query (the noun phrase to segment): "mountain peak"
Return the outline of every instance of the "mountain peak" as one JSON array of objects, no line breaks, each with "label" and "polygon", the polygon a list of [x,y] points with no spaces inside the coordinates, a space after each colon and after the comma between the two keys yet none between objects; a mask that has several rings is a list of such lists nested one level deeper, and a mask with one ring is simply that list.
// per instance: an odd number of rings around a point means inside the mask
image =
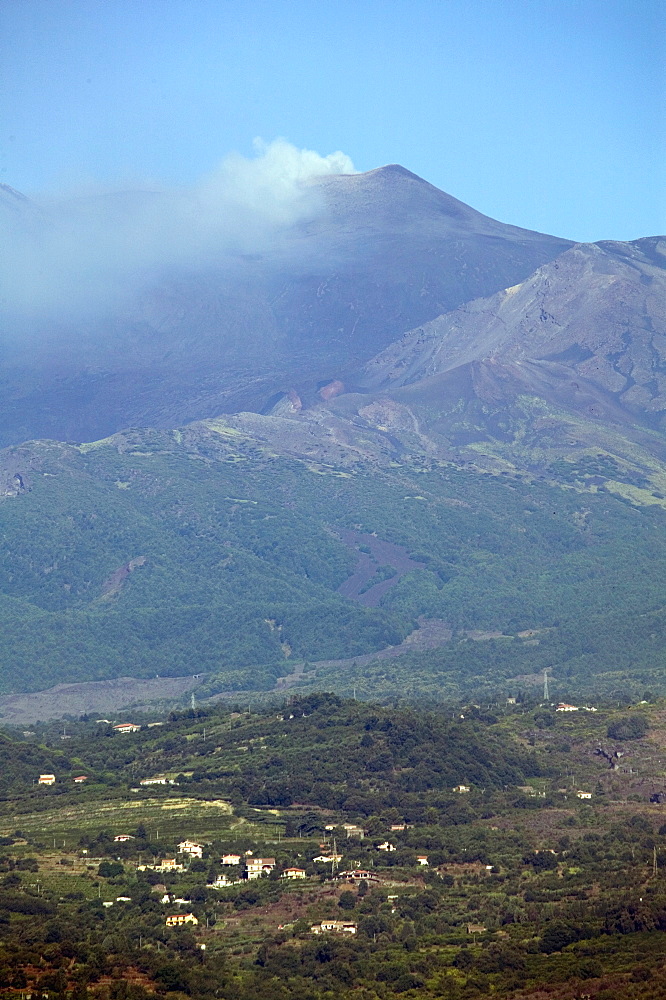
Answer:
[{"label": "mountain peak", "polygon": [[402,178],[414,180],[424,184],[430,183],[401,165],[396,163],[391,163],[365,172],[366,177],[374,175],[383,176],[389,178]]},{"label": "mountain peak", "polygon": [[[316,176],[309,181],[321,197],[312,199],[313,213],[284,230],[257,255],[230,252],[213,267],[193,260],[136,279],[139,289],[128,293],[111,317],[91,299],[90,316],[70,325],[64,343],[56,320],[43,331],[30,312],[25,321],[26,334],[15,347],[14,369],[3,369],[0,385],[0,441],[8,443],[30,437],[102,438],[128,424],[171,426],[225,412],[263,409],[289,386],[305,396],[318,382],[347,381],[350,375],[404,333],[470,301],[525,280],[536,268],[567,250],[569,242],[504,225],[482,215],[395,162],[363,173]],[[103,219],[114,216],[104,195],[83,209]],[[72,391],[65,400],[55,370],[91,388]],[[137,199],[154,198],[149,192],[121,193],[123,212]],[[11,226],[14,214],[2,208],[5,199],[19,204],[15,196],[5,191],[0,206]],[[31,232],[48,231],[47,219],[35,218]]]}]

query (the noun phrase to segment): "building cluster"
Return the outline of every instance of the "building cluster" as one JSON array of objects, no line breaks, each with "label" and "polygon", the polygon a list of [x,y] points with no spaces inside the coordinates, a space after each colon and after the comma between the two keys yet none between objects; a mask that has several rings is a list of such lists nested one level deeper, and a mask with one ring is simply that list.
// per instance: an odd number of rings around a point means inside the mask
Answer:
[{"label": "building cluster", "polygon": [[357,934],[357,923],[350,921],[330,920],[322,920],[320,923],[311,925],[310,930],[313,934],[319,935],[324,933]]},{"label": "building cluster", "polygon": [[168,915],[166,918],[165,923],[167,927],[174,927],[183,926],[188,924],[193,925],[198,925],[199,921],[197,917],[192,913],[179,913]]}]

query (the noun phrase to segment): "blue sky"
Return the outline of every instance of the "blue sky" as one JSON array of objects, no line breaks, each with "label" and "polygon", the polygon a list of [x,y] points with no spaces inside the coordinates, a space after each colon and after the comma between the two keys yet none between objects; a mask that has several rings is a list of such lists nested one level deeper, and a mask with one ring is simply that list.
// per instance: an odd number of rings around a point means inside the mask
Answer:
[{"label": "blue sky", "polygon": [[323,154],[342,149],[361,171],[396,161],[475,208],[503,221],[580,240],[635,238],[666,231],[664,101],[666,3],[659,0],[357,0],[233,0],[5,0],[0,7],[1,181],[29,193],[95,184],[157,183],[191,185],[233,150],[252,156],[252,140],[280,138]]}]

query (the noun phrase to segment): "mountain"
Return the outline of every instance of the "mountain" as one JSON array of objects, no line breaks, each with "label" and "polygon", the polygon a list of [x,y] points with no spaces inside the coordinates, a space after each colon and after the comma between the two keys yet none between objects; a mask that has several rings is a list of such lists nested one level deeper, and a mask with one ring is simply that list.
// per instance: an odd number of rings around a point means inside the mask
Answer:
[{"label": "mountain", "polygon": [[[525,280],[534,270],[572,246],[569,241],[505,225],[484,216],[395,164],[358,175],[329,176],[311,181],[318,207],[308,219],[295,222],[273,234],[270,249],[251,254],[225,250],[219,259],[149,270],[127,298],[83,317],[4,315],[4,357],[0,377],[0,445],[38,437],[92,441],[131,425],[169,427],[225,412],[263,410],[274,403],[277,395],[293,388],[306,399],[335,377],[344,379],[403,333],[469,301]],[[72,218],[96,219],[97,244],[112,240],[114,219],[121,208],[107,197],[71,206]],[[4,193],[16,235],[17,204],[31,233],[48,232],[49,219],[10,190]],[[147,193],[122,202],[122,212],[140,214],[155,196]],[[93,260],[104,248],[94,244],[88,251]],[[85,258],[81,263],[80,281],[88,280]],[[108,217],[108,232],[98,227]]]},{"label": "mountain", "polygon": [[567,373],[597,393],[605,394],[609,406],[625,411],[627,419],[637,416],[659,426],[666,406],[666,239],[654,238],[625,243],[577,245],[538,269],[530,278],[489,298],[474,300],[406,335],[375,358],[365,367],[366,388],[403,386],[475,363],[486,363],[488,372],[514,369],[516,378],[542,394],[547,385],[555,395]]},{"label": "mountain", "polygon": [[[0,690],[8,695],[63,683],[206,674],[201,693],[322,687],[384,697],[452,698],[503,693],[548,671],[558,696],[662,690],[666,548],[666,310],[665,239],[573,244],[492,221],[397,166],[362,174],[319,178],[310,184],[321,209],[279,231],[269,253],[231,254],[214,267],[149,275],[112,315],[100,314],[92,324],[30,332],[34,340],[5,345],[0,402],[6,448],[0,454],[0,623],[5,637]],[[11,191],[3,191],[7,212],[41,231],[45,215]],[[85,444],[21,440],[39,435],[88,440]]]},{"label": "mountain", "polygon": [[577,245],[536,270],[526,281],[488,297],[476,299],[410,331],[374,357],[348,380],[346,389],[318,402],[319,414],[299,412],[297,418],[333,422],[383,436],[388,434],[402,443],[394,453],[417,453],[500,468],[506,464],[546,475],[560,459],[574,464],[591,450],[617,458],[626,472],[662,490],[666,452],[663,434],[666,405],[666,239],[655,237],[632,242]]}]

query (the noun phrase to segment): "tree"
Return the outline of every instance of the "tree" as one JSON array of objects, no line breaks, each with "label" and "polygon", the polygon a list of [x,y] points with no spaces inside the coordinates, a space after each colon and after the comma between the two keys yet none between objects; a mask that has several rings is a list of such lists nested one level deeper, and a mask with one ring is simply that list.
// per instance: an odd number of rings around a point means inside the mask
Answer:
[{"label": "tree", "polygon": [[641,714],[623,717],[610,724],[607,729],[607,733],[608,737],[619,741],[626,741],[635,739],[639,739],[646,735],[649,729],[649,722],[646,716]]},{"label": "tree", "polygon": [[124,868],[122,864],[118,862],[108,861],[102,861],[98,868],[98,874],[103,877],[108,878],[112,878],[121,874],[124,872]]}]

